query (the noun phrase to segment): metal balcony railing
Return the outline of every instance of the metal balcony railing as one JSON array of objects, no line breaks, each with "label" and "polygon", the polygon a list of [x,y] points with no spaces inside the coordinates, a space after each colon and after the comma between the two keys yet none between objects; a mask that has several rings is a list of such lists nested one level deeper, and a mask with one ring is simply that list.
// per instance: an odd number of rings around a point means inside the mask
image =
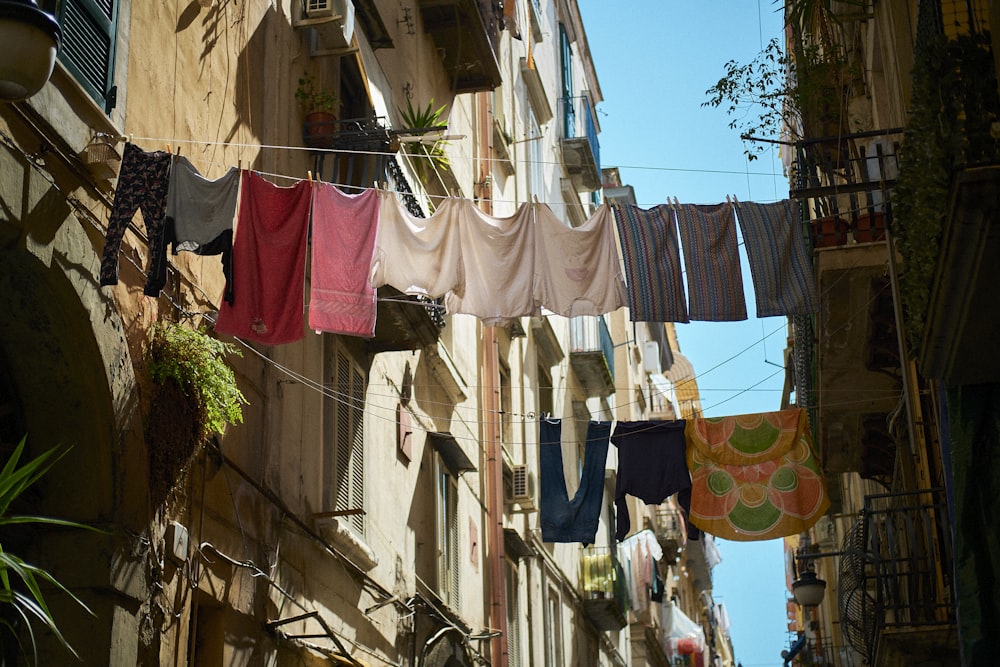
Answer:
[{"label": "metal balcony railing", "polygon": [[580,316],[570,318],[570,355],[571,365],[590,395],[607,396],[614,392],[614,353],[612,340],[605,319],[599,316]]},{"label": "metal balcony railing", "polygon": [[952,545],[948,529],[948,516],[943,492],[940,488],[866,496],[862,516],[844,539],[838,585],[838,602],[842,631],[852,647],[871,661],[878,651],[880,642],[892,641],[898,635],[904,643],[916,628],[927,634],[939,630],[950,634],[955,623],[955,606],[952,594]]},{"label": "metal balcony railing", "polygon": [[[863,657],[850,646],[838,645],[829,639],[817,640],[812,637],[806,637],[803,645],[795,655],[791,663],[792,667],[866,667],[866,663]],[[793,650],[797,643],[798,637],[794,635],[789,638],[789,651]]]},{"label": "metal balcony railing", "polygon": [[584,190],[593,191],[601,188],[600,153],[597,124],[592,103],[587,95],[571,97],[563,97],[559,99],[559,126],[561,130],[560,142],[563,153],[563,160],[568,171]]},{"label": "metal balcony railing", "polygon": [[790,196],[800,202],[804,218],[810,221],[814,248],[884,240],[891,215],[890,199],[899,167],[899,149],[902,139],[902,129],[895,128],[838,136],[810,138],[796,143]]},{"label": "metal balcony railing", "polygon": [[586,612],[591,621],[601,630],[618,630],[625,626],[625,611],[626,597],[623,574],[617,559],[615,547],[589,547],[581,550],[580,569],[581,594]]},{"label": "metal balcony railing", "polygon": [[683,523],[678,510],[665,503],[656,507],[653,517],[653,531],[661,548],[664,558],[669,562],[676,562],[681,548],[684,544]]}]

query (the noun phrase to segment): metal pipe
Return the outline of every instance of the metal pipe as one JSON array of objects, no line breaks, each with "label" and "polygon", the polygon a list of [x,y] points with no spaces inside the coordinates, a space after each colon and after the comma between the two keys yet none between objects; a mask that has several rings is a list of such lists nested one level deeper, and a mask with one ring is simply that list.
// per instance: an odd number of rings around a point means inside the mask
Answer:
[{"label": "metal pipe", "polygon": [[[499,630],[501,634],[490,639],[490,656],[493,667],[508,667],[507,640],[507,608],[504,563],[503,491],[502,464],[500,445],[499,356],[494,326],[483,327],[483,388],[484,436],[486,440],[487,501],[486,505],[489,524],[490,547],[489,554],[491,575],[490,608],[490,626]],[[489,193],[489,176],[491,168],[492,112],[490,105],[490,94],[480,92],[477,96],[478,108],[478,131],[480,154],[478,179],[482,186],[479,199],[480,208],[487,214],[492,214],[492,203]]]}]

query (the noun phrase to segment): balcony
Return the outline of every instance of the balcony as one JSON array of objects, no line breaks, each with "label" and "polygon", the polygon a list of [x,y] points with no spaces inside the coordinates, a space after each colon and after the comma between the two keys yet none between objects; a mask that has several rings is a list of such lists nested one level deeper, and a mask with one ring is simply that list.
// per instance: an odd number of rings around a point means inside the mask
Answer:
[{"label": "balcony", "polygon": [[598,128],[593,108],[588,95],[573,97],[564,97],[559,99],[559,125],[561,129],[560,144],[562,155],[562,161],[574,184],[579,190],[591,192],[601,189],[602,183],[600,164],[600,150],[598,138]]},{"label": "balcony", "polygon": [[916,664],[955,664],[958,653],[955,605],[952,595],[952,551],[944,493],[940,488],[866,496],[862,517],[845,537],[838,584],[838,603],[842,630],[851,646],[867,659],[868,663],[892,667]]},{"label": "balcony", "polygon": [[589,547],[581,550],[580,570],[581,592],[585,614],[600,631],[618,631],[626,626],[624,580],[615,553],[615,547]]},{"label": "balcony", "polygon": [[799,201],[801,212],[810,225],[818,290],[824,297],[824,306],[817,318],[816,376],[818,403],[817,433],[824,469],[832,473],[854,472],[890,486],[895,462],[895,439],[889,429],[889,415],[896,409],[902,388],[901,367],[893,291],[884,271],[889,258],[885,239],[892,212],[890,200],[895,183],[900,130],[893,129],[859,133],[838,138],[838,161],[830,162],[829,137],[797,142],[791,196]]},{"label": "balcony", "polygon": [[499,37],[500,14],[492,0],[418,0],[418,5],[425,29],[433,38],[442,59],[448,78],[453,84],[453,92],[458,93],[492,90],[501,84],[501,74],[497,56]]},{"label": "balcony", "polygon": [[[840,137],[822,137],[796,142],[790,197],[800,201],[810,222],[810,230],[814,248],[825,248],[860,243],[884,242],[891,214],[890,199],[898,171],[899,145],[902,139],[902,130],[898,128],[857,133]],[[828,145],[834,140],[838,147],[836,160],[831,159]]]},{"label": "balcony", "polygon": [[653,514],[653,531],[662,550],[665,561],[669,564],[675,563],[679,557],[681,549],[685,543],[683,527],[683,522],[677,509],[667,503],[657,505]]},{"label": "balcony", "polygon": [[791,666],[796,667],[812,667],[816,666],[829,667],[866,667],[866,661],[851,646],[838,645],[829,640],[818,640],[807,635],[803,638],[793,636],[789,644],[789,652],[795,651]]},{"label": "balcony", "polygon": [[570,364],[589,396],[607,397],[614,392],[614,365],[613,346],[606,322],[602,316],[579,316],[570,319]]},{"label": "balcony", "polygon": [[953,182],[949,209],[943,233],[925,327],[920,359],[922,368],[927,376],[943,380],[949,386],[1000,382],[1000,356],[994,343],[996,331],[1000,331],[1000,315],[996,307],[996,287],[1000,282],[1000,263],[993,260],[1000,255],[1000,226],[995,222],[1000,214],[1000,166],[969,168],[957,174]]}]

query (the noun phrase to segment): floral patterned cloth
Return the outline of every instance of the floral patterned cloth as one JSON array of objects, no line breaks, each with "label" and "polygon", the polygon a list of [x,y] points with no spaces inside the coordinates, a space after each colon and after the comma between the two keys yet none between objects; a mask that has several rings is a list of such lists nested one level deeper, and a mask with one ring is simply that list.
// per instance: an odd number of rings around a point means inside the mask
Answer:
[{"label": "floral patterned cloth", "polygon": [[810,528],[829,507],[825,479],[813,445],[806,412],[800,408],[775,412],[688,420],[685,434],[687,441],[687,460],[692,479],[690,520],[695,526],[717,537],[739,541],[767,540],[800,533]]}]

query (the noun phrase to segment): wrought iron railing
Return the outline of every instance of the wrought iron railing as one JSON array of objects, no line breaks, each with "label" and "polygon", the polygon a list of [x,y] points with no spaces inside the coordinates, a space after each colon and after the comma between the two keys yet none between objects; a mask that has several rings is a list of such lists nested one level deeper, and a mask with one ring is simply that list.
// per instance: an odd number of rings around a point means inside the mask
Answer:
[{"label": "wrought iron railing", "polygon": [[570,318],[570,353],[579,353],[600,352],[612,377],[614,376],[614,348],[608,327],[603,317],[599,316],[579,316]]},{"label": "wrought iron railing", "polygon": [[625,607],[625,594],[624,581],[616,553],[616,547],[596,547],[592,546],[581,549],[580,566],[580,577],[582,597],[586,600],[596,600],[600,599],[615,600],[621,609]]},{"label": "wrought iron railing", "polygon": [[598,174],[600,171],[600,148],[597,125],[591,100],[587,95],[571,97],[563,97],[559,99],[560,118],[559,122],[564,134],[563,139],[585,138],[589,145]]},{"label": "wrought iron railing", "polygon": [[791,197],[800,201],[803,218],[810,222],[814,247],[844,245],[851,242],[883,241],[891,216],[891,195],[898,171],[899,146],[902,140],[902,129],[894,128],[834,137],[811,138],[795,144]]},{"label": "wrought iron railing", "polygon": [[948,530],[947,508],[942,489],[926,489],[866,496],[862,516],[844,539],[838,586],[838,601],[842,630],[853,648],[871,660],[883,634],[891,630],[950,626],[955,624],[955,607],[952,591],[952,544]]}]

